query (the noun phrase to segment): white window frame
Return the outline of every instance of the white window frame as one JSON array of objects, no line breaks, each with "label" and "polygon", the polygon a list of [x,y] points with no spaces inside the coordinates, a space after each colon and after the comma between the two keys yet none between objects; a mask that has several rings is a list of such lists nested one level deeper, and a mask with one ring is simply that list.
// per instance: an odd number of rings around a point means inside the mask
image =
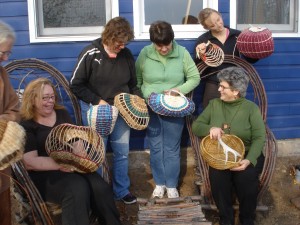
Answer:
[{"label": "white window frame", "polygon": [[[150,25],[145,25],[144,23],[145,19],[144,10],[144,0],[133,0],[133,10],[134,24],[135,40],[148,40],[150,39],[149,34],[149,29]],[[174,30],[176,40],[177,39],[192,39],[197,38],[203,33],[207,31],[200,24],[198,25],[194,25],[188,24],[190,25],[172,25],[173,30]],[[218,1],[216,0],[213,1],[209,0],[203,0],[203,8],[209,7],[218,10]]]},{"label": "white window frame", "polygon": [[[295,10],[295,15],[293,15],[297,18],[295,20],[297,24],[296,25],[298,29],[297,28],[297,32],[272,32],[272,36],[275,37],[300,37],[300,24],[298,21],[300,13],[300,5],[298,0],[297,10]],[[237,28],[237,0],[230,0],[230,27],[235,28]],[[264,26],[272,30],[272,26],[267,26],[263,24],[255,24],[255,26]],[[245,27],[243,28],[249,27],[245,25]]]},{"label": "white window frame", "polygon": [[[53,42],[62,42],[85,41],[90,41],[95,39],[99,37],[104,27],[90,27],[87,29],[87,34],[82,35],[77,33],[77,29],[83,29],[80,27],[66,28],[70,30],[69,35],[61,35],[57,34],[55,35],[51,35],[51,29],[55,29],[55,31],[59,33],[61,31],[65,30],[65,28],[49,28],[45,29],[45,35],[42,36],[39,34],[40,24],[38,20],[38,15],[41,9],[37,10],[37,2],[41,0],[27,0],[28,8],[29,31],[30,39],[30,43]],[[108,20],[119,15],[119,0],[106,0],[111,7],[108,11],[107,20]]]}]

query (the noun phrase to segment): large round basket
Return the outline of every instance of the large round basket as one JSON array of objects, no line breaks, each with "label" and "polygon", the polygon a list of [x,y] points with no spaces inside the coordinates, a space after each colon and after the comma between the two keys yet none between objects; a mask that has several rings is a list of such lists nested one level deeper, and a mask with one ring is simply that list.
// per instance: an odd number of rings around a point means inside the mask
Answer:
[{"label": "large round basket", "polygon": [[242,157],[237,157],[236,160],[234,156],[230,151],[228,154],[228,158],[226,162],[226,157],[223,148],[219,143],[218,140],[216,140],[210,139],[209,135],[203,138],[200,144],[200,152],[203,158],[208,164],[210,166],[216,169],[222,170],[229,169],[235,167],[239,165],[238,161],[244,157],[245,152],[245,148],[243,143],[241,139],[234,135],[229,135],[226,134],[222,135],[222,141],[231,148],[238,152]]},{"label": "large round basket", "polygon": [[144,100],[145,99],[140,98],[139,96],[126,93],[121,93],[114,97],[114,105],[118,108],[119,112],[122,117],[130,127],[137,130],[141,130],[145,129],[148,125],[149,121],[149,115],[147,106]]},{"label": "large round basket", "polygon": [[26,134],[24,128],[17,123],[12,121],[0,120],[0,170],[2,170],[6,168],[11,164],[16,162],[22,158],[24,149]]},{"label": "large round basket", "polygon": [[270,56],[274,51],[274,40],[273,42],[272,34],[270,30],[266,28],[256,27],[251,27],[241,32],[237,39],[237,47],[240,53],[241,53],[247,57],[251,58],[258,59],[264,58]]},{"label": "large round basket", "polygon": [[100,167],[104,160],[105,156],[105,148],[103,140],[99,134],[95,130],[90,127],[86,127],[69,124],[61,124],[52,129],[47,138],[45,146],[47,151],[48,155],[52,158],[59,164],[69,169],[82,173],[94,172]]},{"label": "large round basket", "polygon": [[113,130],[118,116],[118,109],[114,106],[108,105],[110,104],[107,104],[103,105],[94,105],[90,107],[87,113],[87,117],[88,125],[94,129],[102,136],[106,136],[110,134]]}]

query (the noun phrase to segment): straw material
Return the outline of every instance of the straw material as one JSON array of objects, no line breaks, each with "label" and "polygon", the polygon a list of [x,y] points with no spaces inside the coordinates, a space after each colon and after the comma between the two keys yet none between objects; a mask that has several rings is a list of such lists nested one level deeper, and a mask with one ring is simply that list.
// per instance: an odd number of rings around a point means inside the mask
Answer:
[{"label": "straw material", "polygon": [[148,125],[149,121],[149,115],[147,106],[144,100],[145,99],[140,98],[139,96],[126,93],[121,93],[114,97],[114,106],[118,108],[119,112],[122,117],[130,127],[137,130],[141,130],[145,129]]},{"label": "straw material", "polygon": [[26,134],[24,128],[17,123],[12,121],[10,121],[0,120],[0,170],[2,170],[6,168],[13,163],[17,162],[18,161],[22,158],[24,149],[25,141]]},{"label": "straw material", "polygon": [[257,59],[261,59],[270,56],[274,51],[274,42],[272,36],[272,34],[270,30],[266,28],[256,27],[251,27],[241,32],[237,39],[237,47],[240,53],[241,53],[247,57]]},{"label": "straw material", "polygon": [[83,173],[93,172],[97,170],[103,162],[105,157],[105,148],[103,140],[99,134],[95,130],[89,127],[78,126],[64,123],[57,126],[50,132],[46,140],[46,145],[45,143],[46,150],[49,156],[53,158],[57,163],[62,165],[65,167],[78,172]]},{"label": "straw material", "polygon": [[94,129],[102,136],[106,136],[110,134],[113,130],[118,116],[118,109],[114,106],[112,106],[108,104],[104,105],[94,105],[90,107],[87,113],[87,117],[88,125]]},{"label": "straw material", "polygon": [[210,166],[216,169],[223,170],[232,168],[237,166],[240,164],[238,163],[244,156],[245,152],[245,148],[243,143],[241,139],[234,135],[229,135],[226,134],[222,135],[222,141],[231,148],[238,152],[243,157],[238,157],[236,161],[235,158],[233,154],[229,152],[227,161],[226,162],[226,157],[223,148],[219,143],[218,140],[216,140],[210,139],[209,135],[202,139],[200,146],[201,152],[201,154],[204,159],[209,165]]}]

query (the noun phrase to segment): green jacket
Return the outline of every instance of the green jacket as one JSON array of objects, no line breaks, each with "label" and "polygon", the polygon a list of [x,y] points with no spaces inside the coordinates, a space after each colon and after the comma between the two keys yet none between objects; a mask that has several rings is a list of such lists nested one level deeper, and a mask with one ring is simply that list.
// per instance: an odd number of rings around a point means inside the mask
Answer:
[{"label": "green jacket", "polygon": [[192,58],[187,50],[183,47],[177,44],[176,41],[173,41],[173,50],[169,54],[165,56],[161,56],[155,49],[154,44],[149,45],[144,47],[141,51],[137,59],[136,64],[136,74],[138,83],[137,85],[141,90],[144,98],[148,98],[152,92],[159,93],[163,93],[163,91],[168,90],[174,88],[178,88],[182,94],[186,94],[193,90],[196,86],[197,87],[200,81],[200,77],[199,72]]},{"label": "green jacket", "polygon": [[257,105],[251,101],[244,98],[240,98],[236,100],[231,102],[225,102],[219,99],[212,99],[205,109],[193,123],[192,126],[192,130],[195,135],[200,137],[208,135],[211,127],[221,127],[225,123],[230,125],[230,129],[223,130],[227,133],[233,134],[239,137],[243,142],[245,146],[246,154],[246,158],[255,166],[257,162],[257,159],[260,155],[264,147],[266,136],[265,124],[262,118],[261,113]]}]

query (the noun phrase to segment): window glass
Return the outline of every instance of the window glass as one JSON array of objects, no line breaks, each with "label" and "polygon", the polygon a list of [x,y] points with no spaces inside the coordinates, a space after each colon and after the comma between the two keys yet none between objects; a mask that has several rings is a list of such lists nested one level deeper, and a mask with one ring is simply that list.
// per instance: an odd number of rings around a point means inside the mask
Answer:
[{"label": "window glass", "polygon": [[174,0],[144,0],[145,8],[144,6],[145,14],[145,24],[148,25],[157,20],[163,20],[168,22],[172,24],[184,24],[185,20],[185,16],[190,16],[188,22],[193,23],[197,23],[198,21],[197,17],[199,12],[203,7],[203,1],[186,1],[182,0],[174,2]]},{"label": "window glass", "polygon": [[297,26],[295,14],[296,7],[296,0],[237,0],[237,23],[239,29],[249,27],[249,24],[254,25],[261,25],[269,28],[274,32],[297,32]]}]

